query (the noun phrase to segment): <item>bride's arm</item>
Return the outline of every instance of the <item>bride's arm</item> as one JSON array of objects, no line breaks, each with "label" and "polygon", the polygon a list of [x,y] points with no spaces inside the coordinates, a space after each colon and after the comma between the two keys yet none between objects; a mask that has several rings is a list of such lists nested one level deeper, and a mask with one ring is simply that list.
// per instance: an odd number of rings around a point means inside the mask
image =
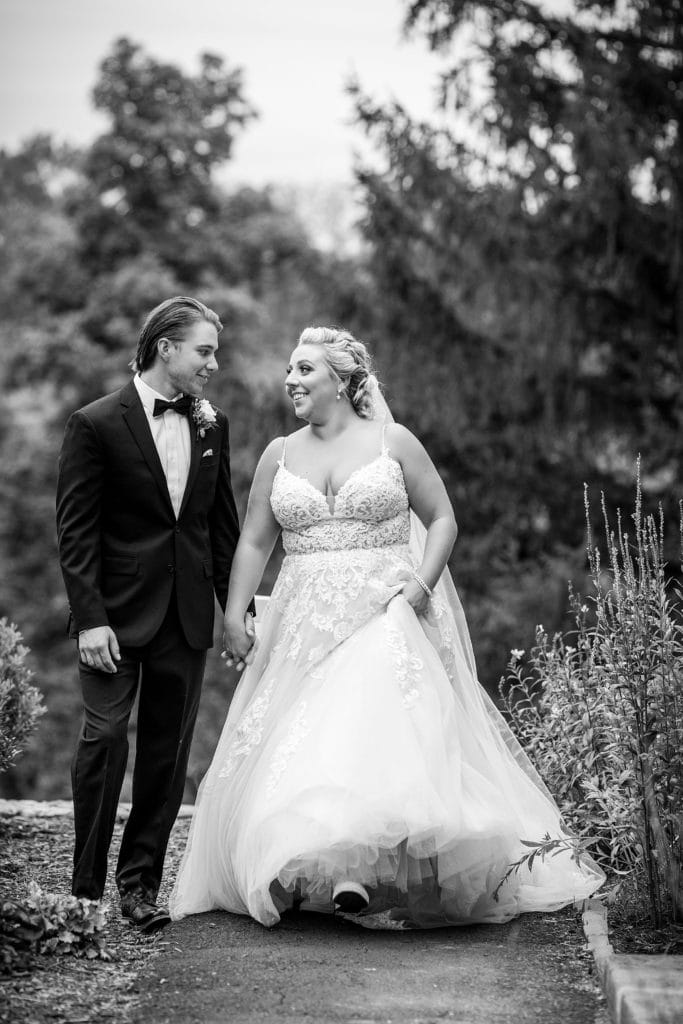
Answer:
[{"label": "bride's arm", "polygon": [[245,614],[260,582],[278,536],[280,528],[272,512],[270,498],[273,481],[277,468],[277,462],[282,449],[282,438],[277,438],[268,445],[258,463],[250,492],[245,520],[232,563],[224,623],[226,648],[237,662],[244,660],[252,644],[252,639],[245,630]]},{"label": "bride's arm", "polygon": [[[452,507],[442,479],[421,443],[410,431],[398,424],[389,424],[386,430],[386,442],[393,456],[401,464],[411,507],[426,528],[427,532],[422,563],[417,568],[417,573],[430,589],[434,587],[446,565],[457,536],[457,525]],[[403,594],[418,614],[426,612],[428,601],[427,594],[417,581],[411,581],[404,589]]]}]

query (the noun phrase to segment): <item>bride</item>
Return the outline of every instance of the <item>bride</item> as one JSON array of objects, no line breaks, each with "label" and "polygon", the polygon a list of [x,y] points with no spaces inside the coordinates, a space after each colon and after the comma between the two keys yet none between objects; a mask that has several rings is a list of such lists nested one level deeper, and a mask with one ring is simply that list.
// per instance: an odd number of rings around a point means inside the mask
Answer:
[{"label": "bride", "polygon": [[202,784],[186,850],[170,904],[173,918],[220,908],[272,926],[290,908],[351,914],[363,925],[422,927],[505,921],[522,912],[553,910],[593,893],[604,877],[590,858],[565,851],[508,874],[509,866],[529,851],[523,842],[565,836],[557,806],[478,681],[464,617],[446,566],[458,530],[442,480],[418,439],[391,419],[371,371],[367,349],[346,330],[317,327],[304,330],[290,360],[285,385],[297,416],[308,424],[289,437],[272,440],[258,462],[245,522],[233,563],[225,622],[226,649],[236,662],[251,657],[243,617],[280,532],[286,555],[260,628],[260,642],[235,694],[214,759]]}]

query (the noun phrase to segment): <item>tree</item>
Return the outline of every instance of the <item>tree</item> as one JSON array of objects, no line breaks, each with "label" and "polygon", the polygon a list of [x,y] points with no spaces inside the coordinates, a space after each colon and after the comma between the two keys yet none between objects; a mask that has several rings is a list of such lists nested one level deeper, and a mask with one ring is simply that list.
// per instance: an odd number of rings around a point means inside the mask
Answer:
[{"label": "tree", "polygon": [[235,138],[255,114],[244,98],[240,69],[227,70],[221,57],[203,53],[198,75],[185,75],[177,66],[160,62],[146,55],[139,46],[121,37],[101,65],[100,77],[93,91],[94,105],[110,118],[111,129],[97,139],[85,157],[83,169],[87,184],[87,200],[78,215],[85,256],[95,269],[107,269],[143,252],[156,256],[187,281],[196,280],[202,263],[201,246],[192,246],[192,239],[220,210],[220,194],[212,176],[216,168],[230,158]]},{"label": "tree", "polygon": [[546,13],[549,7],[516,0],[421,0],[408,5],[407,27],[425,31],[429,42],[450,61],[440,92],[441,127],[414,123],[398,105],[379,107],[353,87],[359,121],[385,157],[385,170],[358,169],[366,197],[365,229],[378,302],[373,334],[380,360],[391,367],[398,413],[425,438],[449,486],[466,541],[457,554],[458,574],[473,600],[475,633],[485,651],[483,678],[494,679],[506,646],[518,646],[542,616],[552,629],[561,617],[563,579],[580,573],[583,564],[581,486],[584,480],[606,489],[613,503],[626,502],[638,451],[643,453],[648,494],[667,498],[673,481],[679,480],[681,281],[681,122],[683,59],[680,5],[631,0],[625,4],[581,1],[564,17]]},{"label": "tree", "polygon": [[70,146],[56,146],[46,134],[30,138],[14,155],[0,149],[0,307],[4,318],[14,318],[23,310],[34,317],[42,310],[61,312],[76,308],[82,303],[87,284],[87,276],[79,263],[77,236],[60,200],[63,193],[77,177],[78,155]]},{"label": "tree", "polygon": [[[520,0],[484,0],[475,4],[454,0],[420,0],[409,5],[408,24],[425,27],[432,47],[439,48],[468,31],[472,56],[443,76],[442,108],[458,113],[470,103],[470,114],[488,144],[486,166],[488,177],[515,193],[519,217],[530,226],[531,256],[551,267],[560,289],[561,311],[576,323],[568,347],[554,344],[554,366],[563,373],[583,355],[588,378],[602,378],[596,405],[588,400],[585,412],[604,421],[605,400],[621,431],[633,418],[635,404],[638,432],[648,432],[651,406],[671,420],[678,388],[671,385],[683,361],[683,146],[681,131],[683,108],[683,7],[682,2],[579,0],[565,17],[545,13],[545,7]],[[474,99],[473,66],[488,84],[480,98]],[[596,388],[586,388],[587,400]]]}]

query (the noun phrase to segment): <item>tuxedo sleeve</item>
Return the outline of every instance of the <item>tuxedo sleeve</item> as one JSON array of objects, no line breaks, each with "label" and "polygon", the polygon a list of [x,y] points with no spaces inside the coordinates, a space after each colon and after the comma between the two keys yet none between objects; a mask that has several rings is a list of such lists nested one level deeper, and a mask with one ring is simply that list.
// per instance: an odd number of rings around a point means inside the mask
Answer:
[{"label": "tuxedo sleeve", "polygon": [[[209,518],[209,525],[211,538],[215,592],[221,608],[225,611],[230,573],[233,557],[239,538],[239,521],[231,481],[229,435],[228,419],[222,415],[222,442],[219,471],[214,501]],[[255,615],[255,608],[252,600],[249,610]]]},{"label": "tuxedo sleeve", "polygon": [[59,461],[57,492],[57,533],[60,562],[75,631],[106,625],[108,621],[100,588],[101,566],[101,531],[100,524],[104,469],[102,449],[93,424],[83,412],[76,412],[68,421]]}]

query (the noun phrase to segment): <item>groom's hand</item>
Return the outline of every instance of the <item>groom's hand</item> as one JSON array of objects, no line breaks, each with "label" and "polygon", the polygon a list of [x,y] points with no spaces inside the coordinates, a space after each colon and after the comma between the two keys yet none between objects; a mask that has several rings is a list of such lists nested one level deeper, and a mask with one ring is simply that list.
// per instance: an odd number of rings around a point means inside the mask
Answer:
[{"label": "groom's hand", "polygon": [[[250,612],[246,612],[244,620],[244,639],[235,640],[232,630],[226,625],[224,636],[224,643],[226,647],[221,656],[226,661],[226,667],[234,667],[239,672],[252,663],[258,644],[255,631],[253,616]],[[228,641],[229,636],[233,636],[232,642]]]},{"label": "groom's hand", "polygon": [[79,633],[78,640],[79,654],[82,661],[91,668],[111,674],[118,672],[114,661],[120,661],[120,649],[115,633],[108,625],[84,630]]}]

